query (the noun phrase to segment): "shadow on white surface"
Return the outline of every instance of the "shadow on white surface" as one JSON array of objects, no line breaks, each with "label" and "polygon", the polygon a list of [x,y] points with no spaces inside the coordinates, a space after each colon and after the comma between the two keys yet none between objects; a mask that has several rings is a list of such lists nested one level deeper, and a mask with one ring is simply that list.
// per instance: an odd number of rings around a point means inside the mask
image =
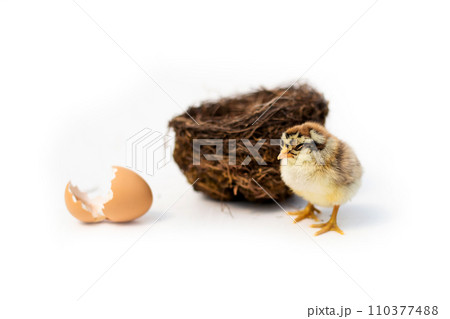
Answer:
[{"label": "shadow on white surface", "polygon": [[343,224],[346,230],[350,230],[357,229],[373,227],[383,227],[380,225],[387,225],[391,220],[392,215],[381,207],[379,206],[356,204],[350,203],[341,207],[338,217],[341,224]]}]

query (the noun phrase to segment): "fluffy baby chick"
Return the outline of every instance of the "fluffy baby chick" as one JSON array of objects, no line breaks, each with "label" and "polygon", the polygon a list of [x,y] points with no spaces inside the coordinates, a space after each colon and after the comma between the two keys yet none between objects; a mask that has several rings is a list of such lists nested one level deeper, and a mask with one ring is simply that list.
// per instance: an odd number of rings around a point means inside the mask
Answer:
[{"label": "fluffy baby chick", "polygon": [[288,213],[296,216],[294,223],[306,218],[318,220],[314,212],[321,213],[315,206],[334,207],[329,222],[311,225],[311,227],[322,228],[314,235],[319,235],[332,230],[342,234],[342,230],[337,226],[337,214],[340,206],[351,199],[359,188],[361,182],[362,168],[358,159],[350,147],[345,143],[329,133],[322,125],[312,122],[307,122],[301,125],[295,126],[283,133],[281,140],[281,151],[277,159],[282,159],[281,166],[281,176],[284,182],[298,195],[308,201],[307,206],[302,210]]}]

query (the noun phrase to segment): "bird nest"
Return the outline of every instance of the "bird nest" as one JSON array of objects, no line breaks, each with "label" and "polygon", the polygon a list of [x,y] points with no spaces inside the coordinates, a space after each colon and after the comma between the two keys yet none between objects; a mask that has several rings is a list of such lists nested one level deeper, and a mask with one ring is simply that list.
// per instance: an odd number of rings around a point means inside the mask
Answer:
[{"label": "bird nest", "polygon": [[[306,84],[293,86],[289,88],[261,89],[255,92],[222,99],[214,102],[205,102],[196,107],[190,107],[187,112],[172,119],[168,125],[175,130],[175,146],[173,155],[176,162],[190,183],[195,183],[193,187],[215,199],[227,201],[234,200],[246,200],[254,202],[266,201],[271,199],[282,200],[289,196],[291,192],[281,179],[278,157],[280,147],[270,139],[279,139],[284,131],[291,127],[307,121],[313,121],[323,124],[328,113],[328,103],[322,95]],[[214,141],[209,145],[202,145],[199,152],[198,144],[209,144],[204,141]],[[261,159],[254,157],[256,148]],[[193,148],[197,142],[196,152]],[[219,153],[223,149],[223,156]]]}]

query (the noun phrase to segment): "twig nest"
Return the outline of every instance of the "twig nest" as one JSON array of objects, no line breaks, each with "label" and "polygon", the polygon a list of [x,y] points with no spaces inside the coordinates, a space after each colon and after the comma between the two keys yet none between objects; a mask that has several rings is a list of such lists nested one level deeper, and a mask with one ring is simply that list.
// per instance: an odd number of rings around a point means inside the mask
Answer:
[{"label": "twig nest", "polygon": [[[322,95],[306,84],[293,86],[289,88],[261,89],[255,92],[222,99],[214,102],[205,102],[196,107],[190,107],[187,112],[172,119],[168,124],[175,132],[174,159],[190,183],[196,182],[193,189],[202,192],[215,199],[227,201],[233,200],[266,201],[271,197],[279,201],[290,195],[290,189],[281,181],[279,165],[277,158],[280,149],[279,145],[271,145],[271,139],[279,139],[284,130],[307,121],[313,121],[323,124],[328,113],[328,103]],[[194,139],[210,140],[215,139],[223,142],[223,156],[207,159],[204,155],[217,154],[217,145],[201,145],[200,157],[194,150]],[[258,152],[265,164],[258,163],[244,140],[248,140],[253,146],[259,141],[264,141]]]}]

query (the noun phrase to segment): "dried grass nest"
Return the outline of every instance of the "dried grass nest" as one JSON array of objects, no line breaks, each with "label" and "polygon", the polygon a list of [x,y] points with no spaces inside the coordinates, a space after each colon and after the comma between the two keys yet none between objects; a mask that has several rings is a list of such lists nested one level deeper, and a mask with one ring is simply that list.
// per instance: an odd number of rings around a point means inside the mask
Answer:
[{"label": "dried grass nest", "polygon": [[[169,127],[175,131],[175,146],[173,155],[176,162],[190,183],[197,181],[193,186],[195,190],[203,192],[213,198],[225,201],[236,200],[245,200],[253,202],[263,202],[269,200],[271,196],[276,200],[282,200],[289,196],[291,192],[281,179],[279,164],[277,157],[280,149],[279,145],[270,145],[270,139],[279,139],[284,131],[289,128],[307,121],[313,121],[323,124],[328,113],[328,104],[322,94],[305,84],[289,87],[281,87],[270,90],[263,88],[254,92],[220,99],[214,102],[205,102],[196,107],[189,107],[186,113],[177,116],[169,122]],[[216,154],[216,145],[201,146],[200,164],[194,165],[193,156],[193,139],[223,139],[223,158],[219,160],[206,160],[204,154]],[[267,165],[259,165],[241,139],[249,139],[253,146],[261,139],[267,139],[258,151]],[[236,165],[229,165],[229,140],[236,140]],[[247,166],[241,164],[249,155],[251,159]],[[261,186],[254,182],[254,178]]]}]

